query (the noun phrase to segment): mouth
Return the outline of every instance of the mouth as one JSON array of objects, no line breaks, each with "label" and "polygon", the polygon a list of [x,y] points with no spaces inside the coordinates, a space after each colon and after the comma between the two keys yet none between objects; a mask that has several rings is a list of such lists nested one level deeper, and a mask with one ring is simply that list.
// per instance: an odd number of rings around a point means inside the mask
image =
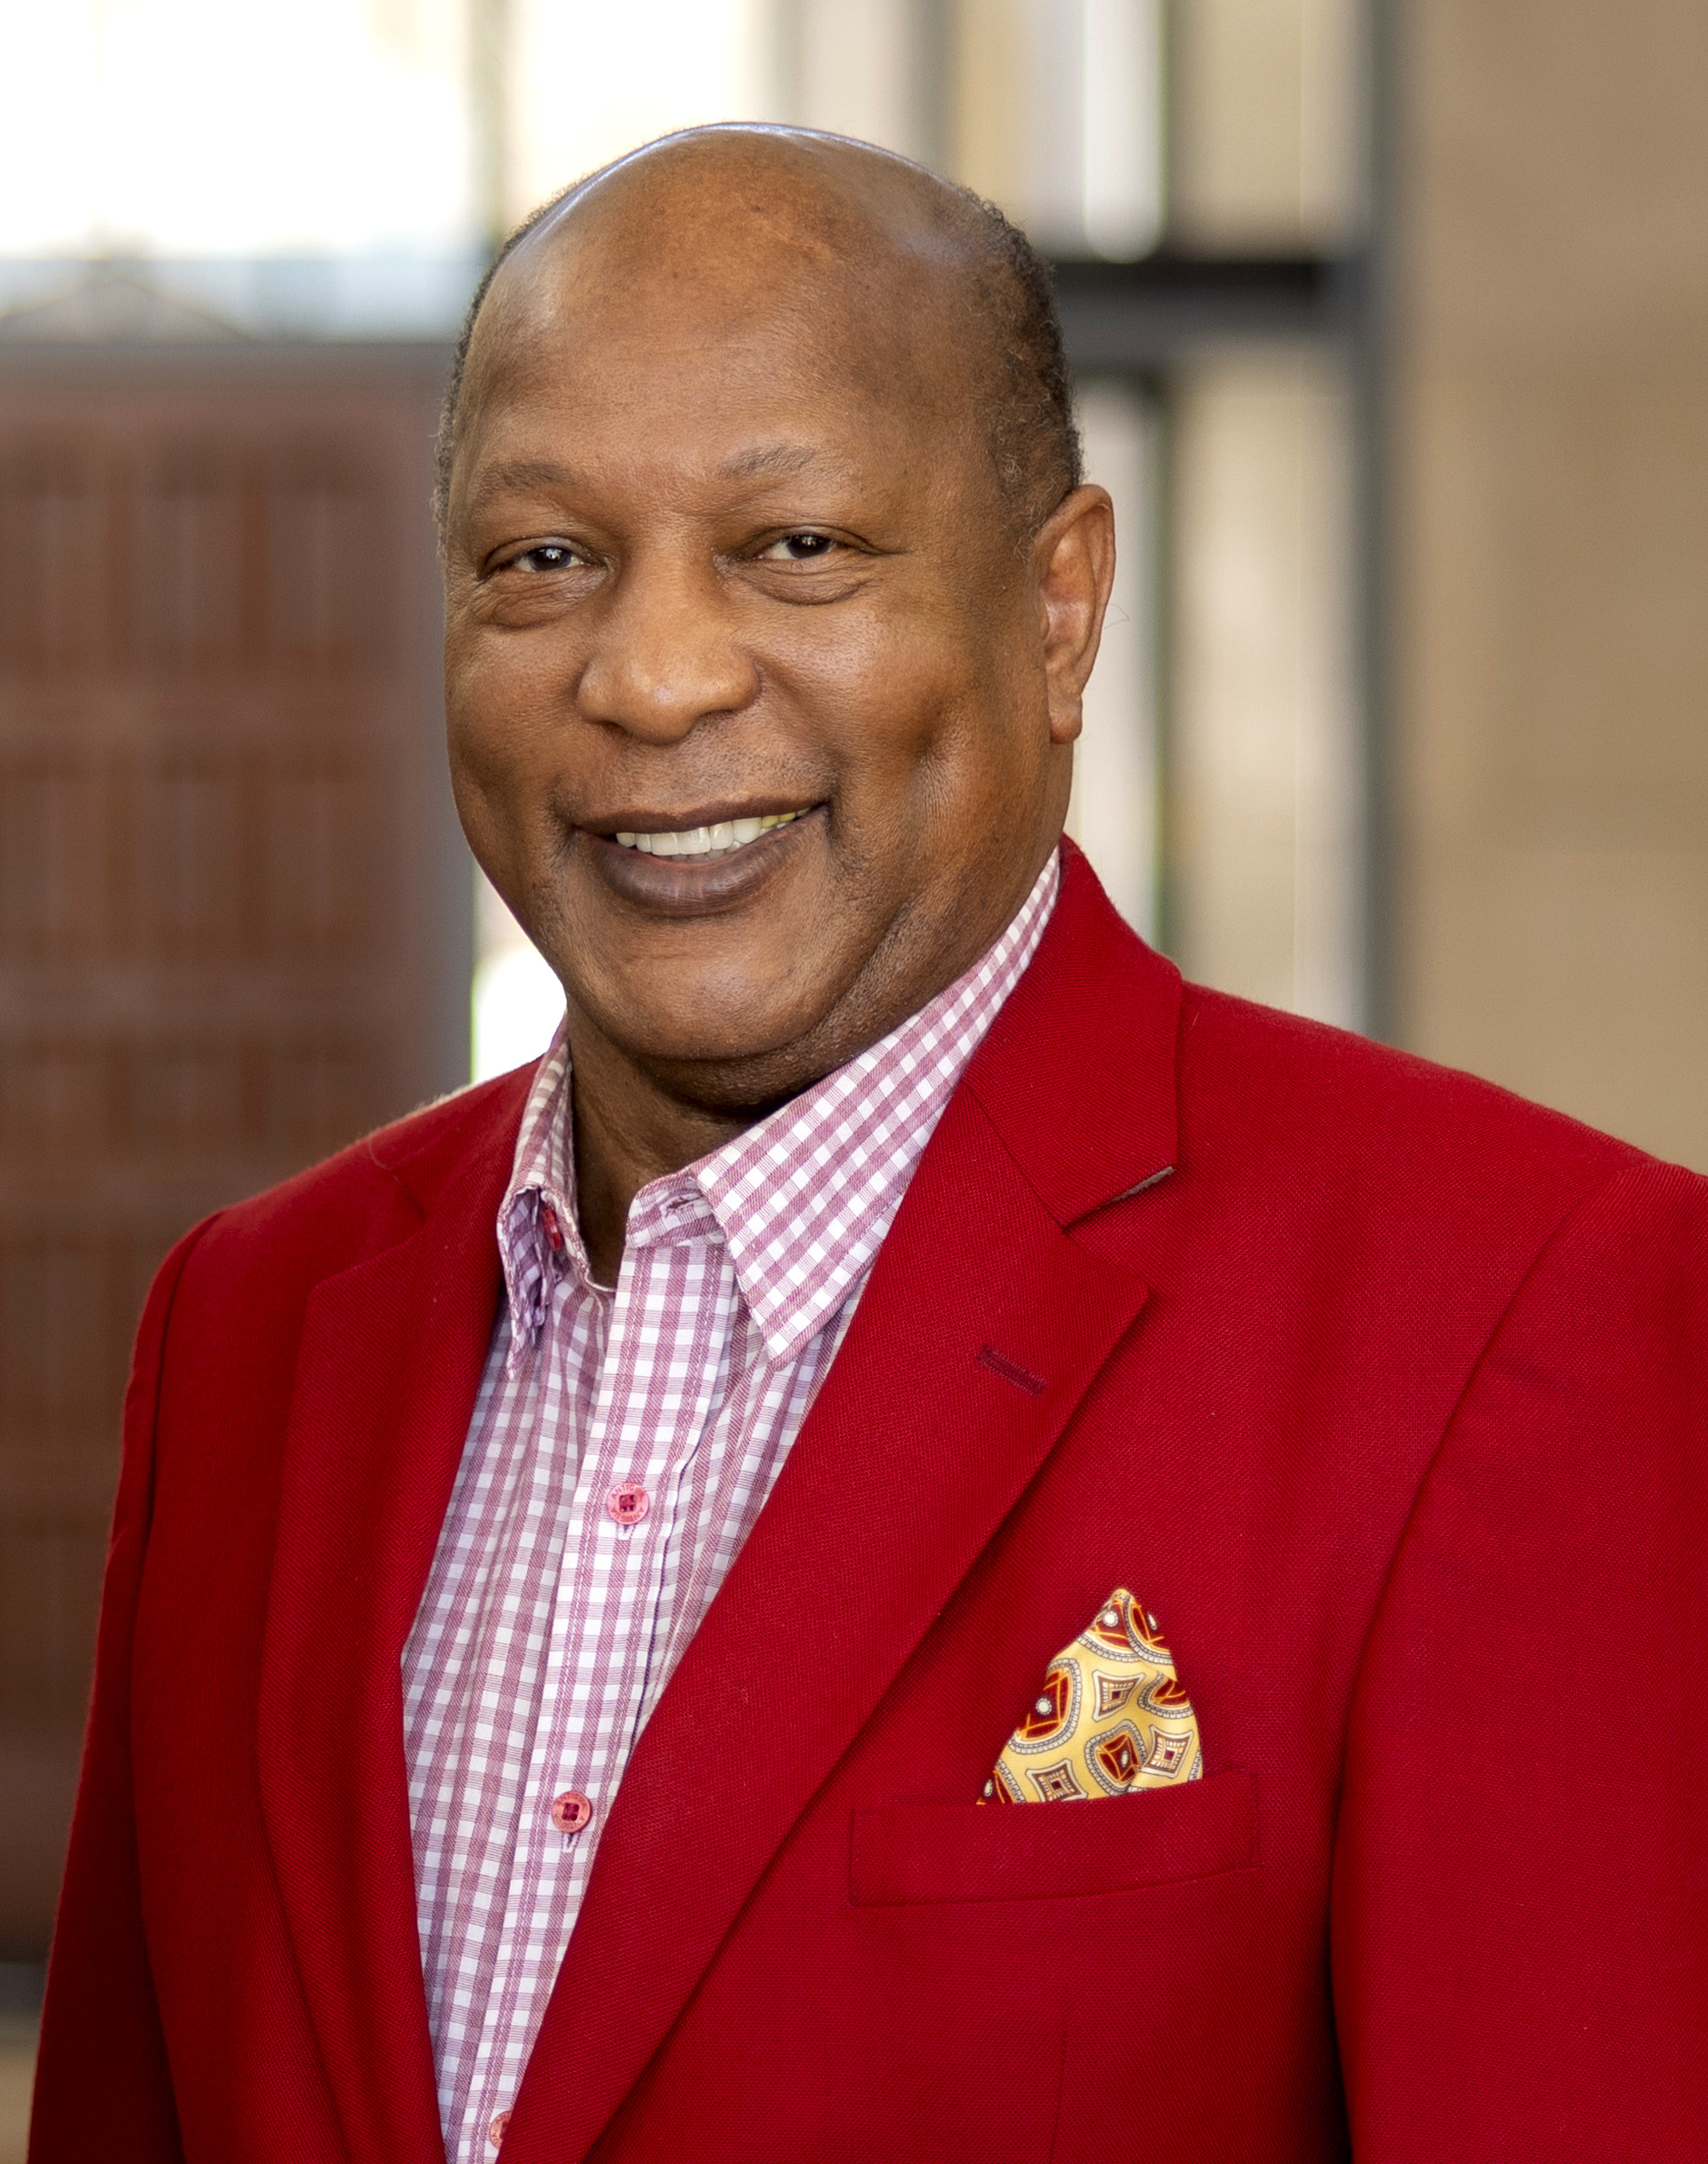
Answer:
[{"label": "mouth", "polygon": [[611,838],[620,846],[644,855],[664,858],[709,858],[725,856],[752,845],[763,837],[807,815],[804,809],[729,820],[686,829],[667,829],[646,833],[618,831]]},{"label": "mouth", "polygon": [[807,859],[813,834],[823,833],[826,805],[817,804],[702,821],[694,825],[641,827],[584,829],[589,866],[610,892],[650,917],[696,918],[745,907]]}]

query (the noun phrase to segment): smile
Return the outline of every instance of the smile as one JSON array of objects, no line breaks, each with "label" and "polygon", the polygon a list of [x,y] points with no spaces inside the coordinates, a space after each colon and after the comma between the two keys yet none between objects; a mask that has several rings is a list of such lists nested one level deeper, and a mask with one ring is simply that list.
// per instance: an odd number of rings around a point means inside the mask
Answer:
[{"label": "smile", "polygon": [[616,832],[613,839],[623,847],[657,857],[702,857],[722,855],[746,847],[765,833],[805,816],[802,810],[786,813],[736,819],[685,830],[648,833]]}]

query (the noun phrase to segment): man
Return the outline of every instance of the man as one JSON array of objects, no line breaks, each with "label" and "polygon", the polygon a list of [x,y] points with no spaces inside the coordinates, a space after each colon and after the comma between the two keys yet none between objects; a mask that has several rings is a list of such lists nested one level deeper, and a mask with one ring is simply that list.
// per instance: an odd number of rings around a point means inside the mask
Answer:
[{"label": "man", "polygon": [[1703,1403],[1708,1403],[1703,1183],[1468,1080],[1192,987],[1123,928],[1059,831],[1114,554],[1108,498],[1081,482],[1046,289],[1023,244],[987,212],[902,161],[828,137],[724,128],[656,145],[574,191],[513,246],[480,305],[444,433],[448,718],[457,796],[474,849],[566,985],[566,1033],[540,1068],[456,1096],[191,1234],[165,1266],[140,1333],[87,1760],[48,1996],[34,2158],[85,2160],[581,2159],[1698,2159],[1708,2133]]}]

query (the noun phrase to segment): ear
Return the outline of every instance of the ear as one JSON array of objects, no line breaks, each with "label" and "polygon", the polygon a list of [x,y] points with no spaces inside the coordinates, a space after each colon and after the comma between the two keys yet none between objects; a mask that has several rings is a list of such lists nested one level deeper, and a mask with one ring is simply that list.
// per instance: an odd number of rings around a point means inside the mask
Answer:
[{"label": "ear", "polygon": [[1115,544],[1113,506],[1108,492],[1095,484],[1083,484],[1069,494],[1040,529],[1032,545],[1031,562],[1046,678],[1052,742],[1071,743],[1081,733],[1084,689],[1095,660],[1114,572]]}]

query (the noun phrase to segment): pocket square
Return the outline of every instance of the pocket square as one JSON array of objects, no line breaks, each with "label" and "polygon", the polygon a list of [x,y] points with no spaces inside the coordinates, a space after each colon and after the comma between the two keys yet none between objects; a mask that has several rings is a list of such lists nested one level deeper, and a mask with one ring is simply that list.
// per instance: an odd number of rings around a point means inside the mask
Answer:
[{"label": "pocket square", "polygon": [[1124,1589],[1117,1588],[1080,1636],[1052,1660],[1039,1695],[1002,1753],[979,1800],[997,1804],[1090,1800],[1199,1779],[1203,1769],[1196,1717],[1153,1616]]}]

